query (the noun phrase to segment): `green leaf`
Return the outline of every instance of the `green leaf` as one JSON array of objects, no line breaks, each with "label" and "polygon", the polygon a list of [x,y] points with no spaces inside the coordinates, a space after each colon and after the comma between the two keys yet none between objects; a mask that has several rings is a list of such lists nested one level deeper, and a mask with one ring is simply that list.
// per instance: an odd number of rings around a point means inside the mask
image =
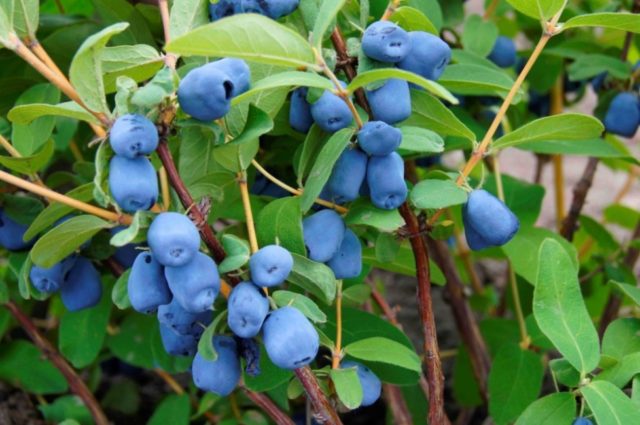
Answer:
[{"label": "green leaf", "polygon": [[170,34],[170,39],[174,39],[179,37],[198,27],[209,23],[208,6],[210,2],[207,0],[174,0],[170,12],[169,30]]},{"label": "green leaf", "polygon": [[300,197],[285,197],[271,202],[261,210],[256,220],[256,226],[258,241],[260,246],[272,244],[279,244],[293,253],[305,256],[306,252],[302,230],[302,214],[300,208]]},{"label": "green leaf", "polygon": [[146,229],[148,229],[156,215],[148,211],[139,210],[134,215],[131,224],[127,227],[119,231],[111,237],[110,242],[111,245],[117,247],[122,247],[128,244],[146,242]]},{"label": "green leaf", "polygon": [[308,318],[315,323],[324,323],[327,319],[326,315],[322,312],[315,302],[303,295],[294,292],[283,290],[277,290],[271,296],[279,307],[288,306],[292,306],[296,308]]},{"label": "green leaf", "polygon": [[43,235],[36,243],[30,253],[32,261],[38,266],[48,268],[65,258],[72,253],[85,242],[102,229],[109,228],[111,224],[97,217],[89,215],[79,215],[71,218]]},{"label": "green leaf", "polygon": [[[3,203],[2,208],[4,213],[13,220],[21,224],[28,225],[32,223],[36,216],[40,214],[44,209],[44,205],[39,199],[18,195],[5,194],[3,197]],[[30,240],[28,239],[24,239],[24,235],[22,240]]]},{"label": "green leaf", "polygon": [[198,342],[198,352],[205,360],[214,361],[217,359],[218,355],[213,344],[213,339],[216,334],[216,332],[222,324],[226,322],[227,312],[226,310],[219,314],[206,328]]},{"label": "green leaf", "polygon": [[602,158],[620,158],[629,162],[638,163],[637,159],[630,157],[628,152],[623,151],[617,146],[608,139],[595,139],[576,141],[571,140],[543,141],[534,142],[518,145],[518,149],[539,153],[549,154],[592,156]]},{"label": "green leaf", "polygon": [[216,147],[213,151],[213,155],[217,162],[230,171],[235,172],[246,170],[257,153],[259,148],[259,137],[264,134],[268,133],[274,126],[273,121],[268,114],[259,108],[251,104],[249,108],[249,113],[245,127],[241,134],[235,137],[233,141]]},{"label": "green leaf", "polygon": [[609,281],[608,285],[613,284],[616,286],[627,296],[637,305],[640,306],[640,288],[624,283],[613,281]]},{"label": "green leaf", "polygon": [[581,379],[580,372],[575,369],[566,359],[562,358],[558,359],[554,359],[549,362],[549,366],[552,373],[556,381],[561,384],[571,388],[574,388],[579,386]]},{"label": "green leaf", "polygon": [[227,255],[223,261],[219,264],[218,269],[219,273],[224,274],[238,269],[247,263],[251,254],[248,242],[237,237],[236,235],[226,234],[222,236],[221,241]]},{"label": "green leaf", "polygon": [[399,149],[401,152],[405,151],[423,153],[440,153],[444,151],[444,141],[441,136],[433,131],[418,127],[404,126],[399,128],[402,132],[402,141]]},{"label": "green leaf", "polygon": [[[24,240],[30,240],[49,227],[57,221],[73,211],[73,208],[61,203],[55,201],[50,203],[32,222],[24,235]],[[64,195],[83,202],[90,202],[93,198],[93,183],[88,183],[71,190]]]},{"label": "green leaf", "polygon": [[435,35],[439,35],[439,31],[427,16],[419,10],[415,8],[407,6],[402,6],[395,11],[389,19],[391,21],[397,24],[404,29],[408,31],[424,31]]},{"label": "green leaf", "polygon": [[118,278],[112,290],[111,297],[113,303],[119,310],[124,310],[132,306],[128,294],[128,282],[129,276],[131,272],[131,268],[129,268]]},{"label": "green leaf", "polygon": [[89,425],[93,424],[93,420],[91,414],[80,398],[74,395],[67,395],[56,398],[52,403],[39,405],[38,408],[42,413],[46,420],[59,425]]},{"label": "green leaf", "polygon": [[569,140],[580,141],[599,137],[605,129],[600,121],[593,117],[581,114],[568,113],[565,114],[541,118],[531,122],[507,134],[494,142],[493,149],[501,149],[518,145],[529,142],[557,140]]},{"label": "green leaf", "polygon": [[596,243],[598,250],[602,252],[610,255],[620,248],[619,244],[605,226],[596,220],[585,215],[580,215],[579,220],[579,225]]},{"label": "green leaf", "polygon": [[[412,343],[403,331],[377,315],[354,308],[343,306],[342,313],[342,326],[343,346],[359,341],[375,337],[382,338],[386,341],[391,340],[403,346],[411,353],[414,349]],[[376,360],[369,362],[363,362],[384,382],[401,385],[412,385],[417,383],[419,378],[418,372],[394,364],[381,362]],[[334,307],[326,307],[324,310],[328,318],[326,323],[317,325],[322,334],[333,337],[336,333],[336,311]]]},{"label": "green leaf", "polygon": [[563,10],[567,2],[566,0],[536,0],[539,10],[540,17],[545,20],[549,20],[562,10]]},{"label": "green leaf", "polygon": [[263,91],[276,88],[300,86],[305,87],[313,87],[328,90],[334,90],[334,87],[330,80],[312,72],[289,71],[273,74],[253,84],[249,90],[239,95],[232,99],[232,105],[237,105],[250,98],[254,95]]},{"label": "green leaf", "polygon": [[552,425],[571,424],[575,417],[576,407],[575,397],[571,393],[563,392],[559,392],[548,395],[530,404],[518,419],[514,425]]},{"label": "green leaf", "polygon": [[628,13],[611,13],[606,12],[602,13],[598,13],[578,15],[571,18],[560,28],[564,31],[571,28],[584,27],[602,27],[636,33],[640,33],[640,15]]},{"label": "green leaf", "polygon": [[21,157],[20,158],[8,156],[0,156],[0,163],[11,170],[23,174],[30,175],[35,173],[42,169],[49,161],[52,157],[54,152],[55,144],[50,138],[42,148],[36,153],[34,155]]},{"label": "green leaf", "polygon": [[[507,175],[502,175],[502,181],[505,203],[509,208],[520,219],[521,228],[531,228],[536,222],[540,214],[545,193],[545,189],[542,185],[533,184],[512,177]],[[494,194],[498,194],[497,185],[497,181],[494,175],[486,177],[484,188]]]},{"label": "green leaf", "polygon": [[310,35],[310,43],[319,51],[321,52],[324,35],[330,28],[334,22],[340,10],[345,4],[346,0],[325,0],[320,3],[320,7],[317,15],[313,29]]},{"label": "green leaf", "polygon": [[0,282],[0,305],[5,304],[10,300],[9,287],[8,289],[7,283],[3,280],[1,281]]},{"label": "green leaf", "polygon": [[4,10],[16,33],[21,38],[25,38],[27,37],[33,40],[36,40],[36,33],[39,23],[39,0],[2,0],[0,3],[0,7]]},{"label": "green leaf", "polygon": [[60,321],[59,336],[59,347],[60,351],[75,367],[79,369],[87,366],[94,362],[102,348],[110,315],[111,301],[107,291],[103,291],[102,297],[99,304],[90,308],[75,312],[66,312],[62,317]]},{"label": "green leaf", "polygon": [[356,367],[340,369],[330,369],[330,376],[336,390],[339,399],[348,409],[352,410],[357,408],[362,404],[363,398],[363,390],[362,385],[358,376]]},{"label": "green leaf", "polygon": [[607,327],[602,340],[602,355],[617,361],[621,361],[625,356],[636,352],[640,352],[640,319],[630,318],[622,318],[614,321]]},{"label": "green leaf", "polygon": [[354,128],[345,128],[333,134],[322,148],[315,161],[306,181],[301,199],[301,209],[304,214],[310,209],[321,192],[324,186],[330,177],[333,167],[340,156],[347,146],[354,133]]},{"label": "green leaf", "polygon": [[488,56],[492,50],[499,33],[497,26],[491,21],[486,21],[479,15],[474,14],[468,17],[465,23],[462,38],[462,42],[464,49],[472,52],[482,57]]},{"label": "green leaf", "polygon": [[537,3],[537,1],[529,0],[506,0],[513,8],[527,16],[531,17],[535,19],[539,19],[540,15]]},{"label": "green leaf", "polygon": [[8,16],[4,9],[5,8],[0,8],[0,43],[5,47],[10,47],[12,42],[11,35],[15,36],[12,26]]},{"label": "green leaf", "polygon": [[292,253],[294,263],[292,271],[287,280],[312,294],[320,299],[325,303],[329,305],[333,302],[336,292],[336,284],[335,277],[331,269],[323,264],[315,262],[295,253]]},{"label": "green leaf", "polygon": [[634,352],[636,353],[629,354],[625,356],[618,362],[612,366],[604,369],[596,376],[595,380],[604,380],[609,382],[620,388],[625,388],[632,380],[636,375],[640,374],[640,352]]},{"label": "green leaf", "polygon": [[[493,69],[479,65],[469,64],[455,64],[448,66],[439,80],[440,84],[452,92],[463,95],[491,95],[505,98],[515,82],[503,71],[497,71]],[[521,96],[520,91],[514,100],[514,103],[518,103]]]},{"label": "green leaf", "polygon": [[106,93],[112,93],[116,91],[116,81],[119,76],[126,76],[137,82],[142,82],[154,76],[158,70],[163,67],[163,61],[156,49],[148,45],[138,44],[140,45],[107,47],[102,50],[100,58],[102,65],[104,84]]},{"label": "green leaf", "polygon": [[548,238],[552,238],[562,245],[570,257],[577,272],[578,265],[577,253],[575,247],[560,236],[548,229],[531,227],[522,227],[510,242],[502,247],[502,249],[509,259],[516,273],[530,283],[535,285],[539,264],[540,258],[534,255],[522,255],[523,252],[531,253],[538,252],[543,242]]},{"label": "green leaf", "polygon": [[423,209],[440,209],[465,203],[467,199],[467,192],[459,186],[452,180],[430,179],[432,180],[424,180],[419,183],[411,190],[410,197],[411,202],[416,208]]},{"label": "green leaf", "polygon": [[17,124],[28,124],[37,119],[44,116],[57,116],[70,118],[87,122],[93,124],[100,124],[96,118],[75,102],[70,101],[54,105],[39,103],[17,106],[10,110],[6,118]]},{"label": "green leaf", "polygon": [[83,42],[73,59],[69,71],[70,81],[77,91],[81,99],[87,106],[91,110],[104,113],[108,115],[110,111],[109,107],[106,102],[101,59],[102,52],[108,42],[113,36],[122,32],[129,27],[129,23],[118,23],[108,27],[89,37]]},{"label": "green leaf", "polygon": [[297,162],[297,167],[293,166],[296,172],[298,185],[303,187],[303,182],[313,164],[313,161],[316,157],[330,136],[330,134],[324,133],[317,124],[313,124],[306,136],[302,147],[302,151]]},{"label": "green leaf", "polygon": [[315,61],[311,46],[296,32],[266,17],[254,14],[242,14],[229,17],[200,27],[171,41],[165,48],[169,52],[187,56],[193,55],[221,57],[233,57],[261,63],[297,68],[302,67],[315,69]]},{"label": "green leaf", "polygon": [[[54,117],[42,117],[27,125],[14,123],[12,127],[11,138],[12,143],[22,156],[31,156],[41,148],[51,137],[56,123]],[[50,84],[37,84],[26,91],[17,99],[15,106],[37,103],[54,104],[60,102],[60,92],[56,87]]]},{"label": "green leaf", "polygon": [[359,74],[351,81],[347,87],[347,91],[351,93],[355,92],[358,88],[364,87],[377,82],[387,80],[392,78],[405,80],[409,82],[417,85],[423,88],[430,93],[436,96],[446,100],[454,105],[459,103],[458,99],[454,96],[440,84],[434,81],[426,79],[414,73],[396,68],[383,68],[363,72]]},{"label": "green leaf", "polygon": [[403,226],[404,222],[397,209],[395,210],[383,210],[374,206],[367,198],[360,198],[351,204],[348,212],[344,219],[346,224],[351,225],[364,225],[372,227],[384,232],[393,232]]},{"label": "green leaf", "polygon": [[530,351],[521,349],[517,344],[505,344],[493,360],[488,380],[489,402],[489,412],[496,425],[505,425],[510,423],[518,417],[526,408],[529,404],[535,401],[541,389],[544,372],[540,356]]},{"label": "green leaf", "polygon": [[147,423],[147,425],[161,425],[165,424],[180,425],[188,425],[190,422],[190,411],[191,409],[189,395],[187,394],[172,394],[163,399]]},{"label": "green leaf", "polygon": [[0,379],[34,394],[53,394],[66,392],[68,388],[67,382],[59,370],[48,360],[47,360],[35,345],[23,340],[18,340],[10,342],[4,342],[0,348]]},{"label": "green leaf", "polygon": [[543,242],[538,255],[539,265],[533,302],[533,314],[542,332],[547,336],[562,355],[578,370],[584,375],[596,368],[600,359],[599,344],[598,336],[582,297],[575,267],[565,249],[556,240],[548,239]]},{"label": "green leaf", "polygon": [[606,381],[594,381],[582,388],[581,392],[587,403],[594,415],[598,424],[624,425],[633,423],[637,420],[638,414],[638,406],[633,402],[618,388],[612,384]]},{"label": "green leaf", "polygon": [[569,77],[571,81],[580,81],[592,78],[604,72],[609,74],[618,79],[625,79],[629,77],[631,70],[631,65],[627,62],[621,60],[617,58],[602,54],[585,54],[580,56],[568,67]]},{"label": "green leaf", "polygon": [[371,337],[348,344],[343,348],[346,354],[355,358],[368,361],[392,364],[396,366],[418,372],[422,370],[420,357],[415,352],[399,342],[383,337]]},{"label": "green leaf", "polygon": [[427,128],[443,136],[455,136],[464,138],[471,141],[476,141],[475,134],[468,128],[444,105],[435,97],[425,92],[412,89],[411,93],[413,113],[409,119],[402,124],[406,125]]},{"label": "green leaf", "polygon": [[158,333],[158,324],[157,317],[138,314],[133,312],[126,316],[119,326],[116,334],[107,336],[106,345],[115,356],[129,364],[140,367],[151,369],[156,367],[155,361],[152,349],[153,336]]}]

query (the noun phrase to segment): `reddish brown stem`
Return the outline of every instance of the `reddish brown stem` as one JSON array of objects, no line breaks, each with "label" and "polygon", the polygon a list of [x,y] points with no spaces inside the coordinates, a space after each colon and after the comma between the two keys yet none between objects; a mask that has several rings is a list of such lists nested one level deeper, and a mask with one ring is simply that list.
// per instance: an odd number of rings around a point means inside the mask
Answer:
[{"label": "reddish brown stem", "polygon": [[[599,331],[601,338],[610,323],[617,318],[622,302],[622,297],[612,292],[602,315],[600,323]],[[633,270],[640,256],[640,249],[634,246],[629,248],[624,260],[624,265],[630,269]],[[640,238],[640,221],[636,226],[631,238],[631,242]]]},{"label": "reddish brown stem", "polygon": [[31,321],[19,308],[15,303],[10,301],[4,305],[20,324],[33,342],[38,347],[45,357],[47,357],[62,374],[66,380],[72,392],[80,398],[88,409],[97,425],[108,425],[109,421],[92,393],[88,388],[84,382],[51,343],[43,336],[39,332],[36,327]]},{"label": "reddish brown stem", "polygon": [[[339,28],[337,26],[331,34],[331,40],[336,51],[338,60],[344,65],[342,66],[349,81],[353,80],[356,76],[357,72],[353,64],[354,62],[347,52],[347,49],[345,41]],[[364,92],[361,88],[355,91],[356,102],[366,111],[369,116],[371,116],[371,111]]]},{"label": "reddish brown stem", "polygon": [[276,424],[281,425],[293,425],[295,424],[293,420],[273,403],[273,401],[266,396],[262,394],[254,392],[244,387],[243,386],[243,390],[249,399],[250,399],[268,415]]},{"label": "reddish brown stem", "polygon": [[404,203],[400,208],[400,212],[406,224],[415,259],[418,283],[418,289],[417,293],[424,341],[424,358],[427,371],[426,376],[430,395],[429,404],[428,423],[433,424],[440,424],[444,425],[450,423],[444,408],[444,378],[441,366],[434,316],[432,307],[429,253],[424,240],[420,235],[421,231],[418,219],[408,204]]},{"label": "reddish brown stem", "polygon": [[427,238],[428,244],[433,254],[434,259],[445,276],[447,289],[457,328],[469,354],[474,374],[479,386],[482,397],[487,401],[487,384],[490,362],[487,348],[478,328],[474,315],[467,302],[463,291],[464,287],[457,272],[446,245],[442,242]]},{"label": "reddish brown stem", "polygon": [[397,425],[413,425],[413,420],[401,391],[398,387],[390,384],[384,384],[383,387],[384,396],[390,409],[391,409],[394,421],[393,423]]},{"label": "reddish brown stem", "polygon": [[599,162],[599,158],[590,157],[581,178],[573,190],[573,199],[567,216],[563,222],[560,233],[567,240],[572,241],[578,226],[578,220],[583,208],[590,188],[591,188],[594,176]]},{"label": "reddish brown stem", "polygon": [[342,423],[340,418],[328,399],[322,391],[312,370],[307,366],[294,370],[297,377],[303,386],[314,410],[315,415],[315,419],[321,423],[331,425],[341,425]]},{"label": "reddish brown stem", "polygon": [[178,195],[183,206],[193,216],[202,238],[211,251],[215,260],[220,263],[226,256],[224,249],[214,234],[212,228],[208,223],[206,218],[195,203],[179,174],[172,156],[166,141],[162,140],[157,149],[158,155],[168,175],[170,183]]}]

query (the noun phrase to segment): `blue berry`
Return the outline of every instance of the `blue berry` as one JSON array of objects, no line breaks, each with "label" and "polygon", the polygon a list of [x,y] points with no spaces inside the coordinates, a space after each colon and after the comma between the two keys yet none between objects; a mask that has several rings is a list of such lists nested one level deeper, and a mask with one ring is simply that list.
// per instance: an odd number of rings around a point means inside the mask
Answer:
[{"label": "blue berry", "polygon": [[322,210],[310,216],[303,220],[303,235],[309,258],[315,261],[323,263],[330,260],[338,250],[344,237],[345,229],[345,225],[343,220],[339,214],[332,210]]},{"label": "blue berry", "polygon": [[6,249],[12,251],[20,250],[28,247],[31,245],[31,241],[26,242],[22,239],[29,226],[17,222],[12,219],[0,208],[0,245]]},{"label": "blue berry", "polygon": [[242,282],[233,288],[228,300],[228,325],[234,334],[242,338],[251,338],[256,336],[260,331],[263,323],[269,311],[269,302],[262,290],[250,282]]},{"label": "blue berry", "polygon": [[200,244],[200,237],[197,229],[190,219],[184,215],[173,212],[166,212],[158,215],[154,220],[149,228],[147,236],[147,240],[155,259],[161,264],[165,266],[176,267],[181,266],[191,261],[198,252]]},{"label": "blue berry", "polygon": [[640,124],[640,104],[637,96],[632,93],[627,92],[616,95],[610,105],[605,117],[604,122],[605,127],[608,132],[629,138],[634,136]]},{"label": "blue berry", "polygon": [[407,81],[399,79],[390,79],[383,85],[376,89],[366,92],[366,96],[371,108],[373,116],[376,121],[382,121],[389,124],[394,124],[405,120],[410,117],[412,111],[410,90]]},{"label": "blue berry", "polygon": [[183,335],[189,334],[199,338],[205,328],[212,320],[212,311],[207,311],[200,313],[191,313],[182,308],[175,298],[169,303],[158,307],[157,317],[159,322],[169,327],[176,332]]},{"label": "blue berry", "polygon": [[403,61],[398,63],[398,67],[404,70],[412,72],[424,78],[437,81],[445,70],[451,59],[451,50],[447,43],[438,37],[432,34],[420,31],[409,32],[411,45],[411,49]]},{"label": "blue berry", "polygon": [[155,312],[159,306],[171,302],[172,296],[165,278],[162,265],[155,260],[150,252],[141,252],[137,257],[131,269],[128,281],[128,294],[132,306],[136,311],[147,314]]},{"label": "blue berry", "polygon": [[287,279],[293,267],[293,258],[290,252],[285,248],[275,245],[269,245],[262,248],[251,256],[249,262],[249,266],[253,283],[258,286],[263,287],[271,287],[280,285]]},{"label": "blue berry", "polygon": [[[343,99],[329,91],[325,91],[315,103],[311,104],[311,114],[316,124],[323,130],[330,133],[336,132],[351,125],[353,120],[353,116],[351,111],[346,103]],[[346,87],[345,83],[341,82],[342,86]]]},{"label": "blue berry", "polygon": [[71,268],[63,278],[63,282],[60,289],[62,301],[66,308],[70,311],[77,311],[92,307],[99,303],[102,293],[102,287],[99,274],[89,259],[79,257]]},{"label": "blue berry", "polygon": [[164,324],[160,323],[160,334],[164,349],[169,354],[175,356],[192,356],[196,354],[198,341],[193,335],[187,334],[183,335],[177,333],[172,329]]},{"label": "blue berry", "polygon": [[141,156],[151,154],[157,147],[159,140],[158,132],[154,123],[142,115],[136,114],[128,114],[120,117],[116,120],[111,129],[109,135],[110,143],[112,148],[116,154],[131,159]]},{"label": "blue berry", "polygon": [[196,119],[202,121],[211,121],[221,118],[228,113],[235,88],[234,83],[227,73],[210,64],[206,64],[190,71],[180,82],[177,94],[179,103],[182,110]]},{"label": "blue berry", "polygon": [[213,309],[213,303],[220,289],[220,279],[216,264],[210,257],[198,251],[192,261],[184,265],[176,267],[165,267],[165,275],[170,289],[177,302],[187,311],[193,313],[200,313]]},{"label": "blue berry", "polygon": [[308,92],[307,88],[302,87],[293,91],[291,97],[290,106],[289,121],[292,128],[297,131],[303,133],[307,133],[311,127],[314,121],[311,112],[311,108],[306,99],[307,92]]},{"label": "blue berry", "polygon": [[197,388],[223,396],[229,395],[236,387],[240,380],[241,374],[240,363],[237,351],[237,345],[233,338],[226,336],[213,336],[213,345],[217,354],[217,359],[214,361],[205,360],[198,352],[195,357],[192,364],[192,374],[194,383]]},{"label": "blue berry", "polygon": [[402,141],[402,132],[398,129],[382,121],[369,121],[360,130],[357,135],[359,145],[362,150],[368,154],[374,156],[385,156],[395,151],[400,145]]},{"label": "blue berry", "polygon": [[476,250],[482,249],[489,246],[502,246],[511,240],[515,235],[519,228],[519,220],[503,202],[488,192],[480,189],[472,191],[467,202],[463,207],[463,220],[468,243],[471,249]]},{"label": "blue berry", "polygon": [[307,365],[315,359],[319,348],[319,335],[311,323],[300,311],[293,307],[283,307],[272,312],[267,318],[263,326],[263,339],[266,351],[271,361],[280,368],[293,370]]},{"label": "blue berry", "polygon": [[235,97],[245,92],[250,88],[251,80],[251,70],[245,61],[237,58],[225,58],[206,65],[204,66],[215,68],[227,74],[233,84],[232,97]]},{"label": "blue berry", "polygon": [[499,36],[496,41],[488,57],[493,63],[503,68],[508,68],[514,66],[517,60],[517,53],[515,44],[510,38],[503,36]]},{"label": "blue berry", "polygon": [[141,210],[148,210],[154,205],[159,195],[157,178],[155,169],[149,160],[145,157],[139,157],[135,159],[130,159],[116,155],[111,159],[109,167],[109,176],[108,181],[111,194],[118,205],[123,211],[131,213]]},{"label": "blue berry", "polygon": [[362,40],[362,49],[365,55],[370,58],[379,61],[389,63],[396,63],[401,61],[408,55],[411,48],[411,41],[408,33],[396,24],[388,21],[379,21],[370,25],[365,31]]},{"label": "blue berry", "polygon": [[379,378],[368,368],[360,363],[353,361],[343,361],[339,367],[343,369],[355,367],[358,375],[359,381],[363,391],[363,398],[361,406],[369,406],[375,403],[380,397],[382,388],[382,384]]},{"label": "blue berry", "polygon": [[336,279],[348,279],[358,277],[362,270],[362,246],[360,241],[356,235],[349,229],[346,229],[345,235],[338,251],[327,263],[334,273]]},{"label": "blue berry", "polygon": [[63,283],[64,277],[74,264],[76,260],[76,256],[72,255],[57,263],[53,266],[49,268],[45,268],[34,265],[30,271],[29,278],[34,288],[43,293],[50,294],[58,291]]},{"label": "blue berry", "polygon": [[368,159],[366,154],[356,148],[351,148],[347,147],[341,155],[334,166],[330,177],[325,186],[326,191],[325,193],[334,203],[341,204],[355,200],[359,197],[359,191],[362,183],[365,179]]},{"label": "blue berry", "polygon": [[395,209],[402,205],[406,199],[408,194],[408,190],[404,178],[404,163],[401,156],[395,152],[385,156],[370,157],[367,169],[367,179],[371,200],[374,205],[379,208],[389,210]]}]

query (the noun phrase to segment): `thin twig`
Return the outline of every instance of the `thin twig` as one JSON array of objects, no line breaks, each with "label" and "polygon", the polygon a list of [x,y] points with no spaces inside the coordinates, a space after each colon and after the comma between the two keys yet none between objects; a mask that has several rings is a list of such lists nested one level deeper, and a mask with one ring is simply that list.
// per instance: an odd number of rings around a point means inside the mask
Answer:
[{"label": "thin twig", "polygon": [[469,354],[473,371],[483,399],[487,400],[487,386],[490,360],[487,348],[479,329],[473,312],[466,301],[464,293],[464,286],[458,274],[456,267],[444,242],[427,238],[427,243],[433,255],[434,260],[445,276],[447,292],[458,331],[463,342]]},{"label": "thin twig", "polygon": [[84,382],[51,343],[42,335],[31,321],[29,317],[25,315],[15,303],[10,301],[3,305],[20,324],[23,329],[45,357],[47,357],[62,374],[67,382],[72,392],[80,398],[90,412],[94,420],[97,425],[108,425],[109,421],[92,393]]},{"label": "thin twig", "polygon": [[[623,298],[615,293],[611,287],[612,291],[609,298],[602,315],[599,328],[599,333],[602,338],[607,328],[612,321],[615,320],[618,315],[622,302]],[[624,260],[624,264],[628,269],[633,270],[640,256],[640,249],[635,246],[631,246],[627,252]],[[631,237],[630,243],[640,238],[640,220],[637,224]]]},{"label": "thin twig", "polygon": [[395,425],[413,425],[413,420],[405,400],[400,389],[396,386],[389,384],[383,384],[383,394],[391,411]]},{"label": "thin twig", "polygon": [[423,346],[427,371],[426,375],[430,393],[428,420],[430,424],[446,424],[450,423],[444,408],[444,378],[441,365],[434,316],[432,307],[431,288],[431,281],[428,249],[421,235],[419,221],[408,204],[404,203],[400,208],[400,212],[411,235],[410,242],[414,253],[418,283],[418,298],[424,344]]},{"label": "thin twig", "polygon": [[250,390],[245,387],[241,387],[247,397],[252,400],[254,404],[261,408],[277,425],[295,425],[294,421],[290,417],[274,404],[272,400],[263,394],[258,393]]},{"label": "thin twig", "polygon": [[[347,49],[345,41],[339,28],[336,26],[331,35],[331,40],[335,50],[336,50],[338,60],[345,64],[343,67],[348,80],[351,81],[357,76],[357,72],[354,66],[354,64],[347,52]],[[366,112],[369,116],[373,115],[367,101],[365,93],[363,89],[359,88],[354,94],[357,102]]]},{"label": "thin twig", "polygon": [[574,188],[573,193],[573,199],[566,218],[563,222],[560,233],[563,237],[569,241],[572,241],[578,226],[578,220],[584,206],[588,192],[592,185],[595,173],[600,159],[595,157],[590,157],[583,172],[582,176]]},{"label": "thin twig", "polygon": [[246,174],[245,172],[239,172],[237,178],[240,190],[242,200],[243,208],[245,214],[247,231],[251,252],[255,254],[259,249],[252,210],[251,206]]},{"label": "thin twig", "polygon": [[[565,210],[564,191],[565,187],[564,182],[563,157],[557,154],[552,156],[552,160],[554,175],[555,201],[556,207],[556,227],[559,231],[562,227],[562,223],[564,219]],[[557,79],[556,83],[551,91],[551,96],[550,115],[557,115],[562,114],[564,107],[564,74],[562,73]]]},{"label": "thin twig", "polygon": [[294,370],[297,377],[303,386],[312,405],[317,420],[321,423],[329,425],[341,425],[342,422],[336,411],[322,391],[312,370],[307,366]]},{"label": "thin twig", "polygon": [[391,0],[388,5],[380,19],[380,20],[384,21],[389,19],[397,9],[399,6],[401,2],[401,0]]},{"label": "thin twig", "polygon": [[[292,187],[283,182],[274,176],[270,173],[259,163],[254,159],[251,163],[263,176],[279,187],[285,190],[290,193],[298,196],[302,195],[303,191]],[[342,214],[346,214],[348,211],[348,209],[332,202],[317,198],[314,202],[325,207],[333,209]]]},{"label": "thin twig", "polygon": [[130,215],[120,214],[97,207],[72,198],[36,184],[12,175],[4,171],[0,171],[0,180],[4,181],[19,188],[54,201],[62,203],[71,207],[107,220],[126,225],[130,224],[132,219]]},{"label": "thin twig", "polygon": [[342,358],[342,281],[338,279],[337,283],[336,300],[335,299],[336,309],[336,333],[335,346],[333,350],[332,357],[332,369],[338,369]]}]

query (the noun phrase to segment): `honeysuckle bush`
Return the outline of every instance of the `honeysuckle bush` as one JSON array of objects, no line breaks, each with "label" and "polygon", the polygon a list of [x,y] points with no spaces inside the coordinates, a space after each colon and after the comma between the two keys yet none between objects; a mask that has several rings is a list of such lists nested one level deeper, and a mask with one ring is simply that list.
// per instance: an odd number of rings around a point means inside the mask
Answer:
[{"label": "honeysuckle bush", "polygon": [[[638,94],[640,47],[640,3],[631,1],[487,0],[483,16],[466,12],[463,1],[314,0],[257,2],[188,0],[149,2],[4,0],[0,2],[0,90],[1,124],[0,186],[2,258],[0,288],[0,380],[29,394],[44,419],[53,423],[266,423],[343,422],[448,424],[462,414],[467,423],[524,424],[634,424],[640,416],[640,292],[636,286],[640,213],[623,199],[636,180],[639,164],[629,144],[640,123]],[[376,270],[415,278],[422,338],[412,342],[399,325]],[[593,216],[582,211],[597,166],[628,175],[624,186],[611,188],[616,200]],[[530,152],[527,160],[541,168],[553,160],[555,188],[499,172],[510,148]],[[441,312],[431,287],[443,286],[461,342],[457,347],[436,338]],[[571,206],[550,212],[558,218],[558,230],[537,226],[544,198],[565,189]],[[565,185],[559,165],[565,156],[590,157],[576,188]],[[235,285],[259,301],[239,314],[226,300]],[[594,91],[599,101],[592,115],[564,111]],[[367,27],[392,28],[391,57]],[[508,266],[482,278],[477,264],[489,260]],[[258,274],[258,262],[279,273],[274,282]],[[247,316],[272,314],[248,332]],[[189,240],[177,249],[166,241],[174,234]],[[378,138],[364,136],[367,121],[388,122],[369,126]],[[382,135],[393,147],[379,151]],[[177,325],[166,314],[189,318]],[[332,216],[312,225],[309,217]],[[256,250],[272,246],[258,261]],[[148,396],[149,384],[163,395]],[[440,359],[443,348],[455,353]],[[303,361],[287,355],[305,353]]]}]

